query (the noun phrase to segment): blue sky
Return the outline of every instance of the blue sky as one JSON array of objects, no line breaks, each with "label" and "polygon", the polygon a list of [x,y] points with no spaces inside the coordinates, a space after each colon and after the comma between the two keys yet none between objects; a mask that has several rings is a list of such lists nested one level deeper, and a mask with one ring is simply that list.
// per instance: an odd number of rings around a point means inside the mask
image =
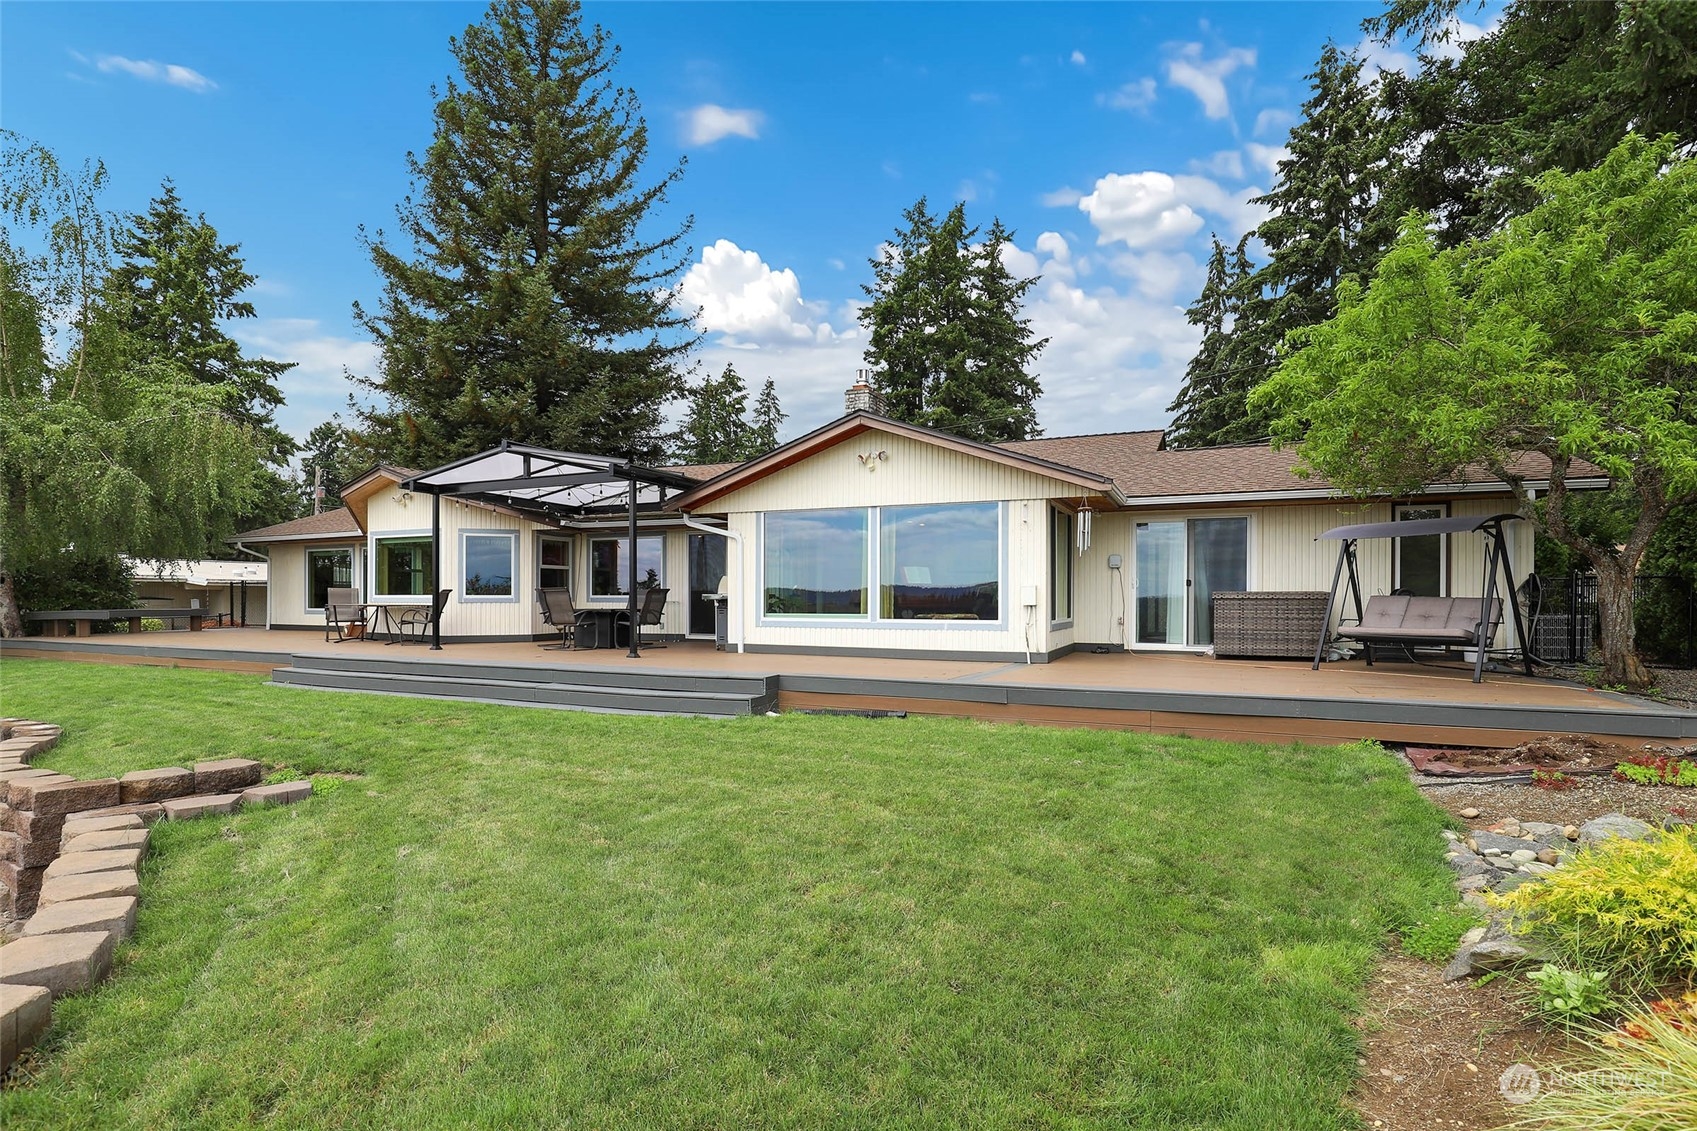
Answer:
[{"label": "blue sky", "polygon": [[[1357,45],[1374,4],[615,4],[585,5],[623,51],[617,79],[638,94],[650,129],[653,176],[687,155],[688,167],[660,223],[694,215],[693,254],[681,290],[707,334],[696,361],[715,372],[729,359],[752,385],[774,377],[795,435],[836,416],[865,346],[854,318],[871,257],[921,193],[941,209],[962,198],[974,223],[998,216],[1018,233],[1009,266],[1041,277],[1026,311],[1051,343],[1035,364],[1046,389],[1039,415],[1049,435],[1161,426],[1197,337],[1181,313],[1197,292],[1209,232],[1232,240],[1260,218],[1249,198],[1265,188],[1323,42]],[[358,241],[358,227],[393,228],[395,205],[409,189],[404,155],[429,143],[433,86],[453,73],[447,40],[482,15],[481,4],[54,4],[6,3],[0,49],[0,123],[74,161],[99,156],[111,172],[110,208],[140,211],[165,177],[242,252],[261,282],[251,294],[260,318],[231,327],[249,351],[301,363],[282,383],[288,402],[278,421],[298,436],[342,405],[350,389],[341,371],[371,372],[376,353],[350,318],[353,301],[374,302],[379,287]],[[1375,49],[1378,63],[1406,67],[1407,56]]]}]

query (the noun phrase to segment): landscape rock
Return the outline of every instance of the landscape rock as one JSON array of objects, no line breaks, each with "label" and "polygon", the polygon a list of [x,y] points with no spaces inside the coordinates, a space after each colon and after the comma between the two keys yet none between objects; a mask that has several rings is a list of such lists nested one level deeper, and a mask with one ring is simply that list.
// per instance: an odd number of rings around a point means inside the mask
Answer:
[{"label": "landscape rock", "polygon": [[1653,828],[1645,822],[1617,813],[1611,813],[1586,822],[1578,830],[1580,844],[1594,845],[1612,837],[1618,837],[1631,840],[1645,840],[1653,834]]},{"label": "landscape rock", "polygon": [[25,1049],[32,1047],[51,1025],[51,993],[43,987],[0,983],[0,1074],[7,1072]]},{"label": "landscape rock", "polygon": [[259,785],[262,777],[262,768],[259,762],[249,759],[232,758],[207,762],[197,763],[194,768],[194,793],[204,795],[237,792],[250,787]]},{"label": "landscape rock", "polygon": [[1509,854],[1509,859],[1518,864],[1524,864],[1536,861],[1538,853],[1530,849],[1519,849]]},{"label": "landscape rock", "polygon": [[14,861],[0,860],[0,887],[4,887],[13,897],[13,912],[21,916],[30,914],[37,905],[38,894],[42,888],[44,867],[25,867]]},{"label": "landscape rock", "polygon": [[11,799],[11,787],[18,783],[30,781],[44,782],[51,781],[66,782],[76,780],[70,776],[44,769],[27,768],[19,770],[0,771],[0,786],[5,787],[8,804],[18,807]]},{"label": "landscape rock", "polygon": [[312,796],[312,785],[310,781],[303,780],[257,786],[244,790],[240,797],[241,806],[291,804]]},{"label": "landscape rock", "polygon": [[66,843],[79,836],[97,832],[139,829],[145,828],[141,818],[134,814],[127,813],[105,816],[80,816],[64,819],[62,830],[62,838]]},{"label": "landscape rock", "polygon": [[1458,888],[1462,893],[1483,891],[1487,889],[1489,884],[1489,878],[1483,874],[1463,876],[1458,883]]},{"label": "landscape rock", "polygon": [[60,850],[65,854],[134,848],[143,849],[147,846],[150,834],[146,828],[133,828],[85,832],[64,840]]},{"label": "landscape rock", "polygon": [[1471,975],[1510,968],[1531,958],[1528,949],[1509,938],[1496,938],[1462,946],[1443,973],[1442,978],[1445,982],[1452,982]]},{"label": "landscape rock", "polygon": [[58,839],[52,839],[39,841],[21,836],[16,833],[0,832],[0,860],[12,860],[25,867],[42,867],[51,862],[58,853]]},{"label": "landscape rock", "polygon": [[1552,874],[1557,870],[1555,866],[1537,862],[1531,862],[1521,865],[1521,871],[1527,874],[1535,876],[1546,876]]},{"label": "landscape rock", "polygon": [[1486,831],[1479,831],[1470,835],[1468,841],[1469,847],[1482,855],[1489,856],[1500,854],[1505,855],[1527,848],[1527,843],[1517,838]]},{"label": "landscape rock", "polygon": [[1480,817],[1480,812],[1477,808],[1471,807],[1461,809],[1459,815],[1464,819],[1471,820]]},{"label": "landscape rock", "polygon": [[108,778],[88,781],[67,780],[58,782],[45,782],[40,779],[8,782],[8,803],[14,808],[28,809],[39,814],[65,814],[114,805],[118,802],[119,789],[117,779]]},{"label": "landscape rock", "polygon": [[139,878],[135,869],[57,876],[40,884],[39,907],[55,904],[79,900],[139,895]]},{"label": "landscape rock", "polygon": [[50,881],[58,877],[138,868],[144,853],[144,848],[130,848],[74,853],[60,856],[45,868],[45,880]]},{"label": "landscape rock", "polygon": [[5,962],[0,970],[0,983],[39,986],[46,989],[55,997],[87,989],[100,981],[109,969],[116,937],[105,930],[23,937],[4,947]]},{"label": "landscape rock", "polygon": [[117,897],[78,900],[52,904],[37,911],[26,923],[22,931],[23,937],[84,931],[105,931],[113,933],[120,941],[131,936],[134,930],[138,901],[134,895]]},{"label": "landscape rock", "polygon": [[173,821],[189,819],[211,814],[233,813],[240,802],[240,794],[226,793],[169,800],[161,803],[165,813],[165,819]]},{"label": "landscape rock", "polygon": [[60,839],[66,819],[62,814],[37,814],[28,810],[19,810],[4,806],[4,811],[0,813],[0,831],[15,833],[34,841],[56,841]]},{"label": "landscape rock", "polygon": [[1578,827],[1571,825],[1566,825],[1562,831],[1562,835],[1569,841],[1577,841],[1580,835]]},{"label": "landscape rock", "polygon": [[1523,833],[1529,833],[1538,838],[1562,835],[1562,826],[1545,822],[1525,821],[1519,823]]},{"label": "landscape rock", "polygon": [[164,814],[161,804],[156,802],[112,806],[96,810],[78,813],[76,819],[87,819],[114,816],[135,816],[146,825],[162,819]]},{"label": "landscape rock", "polygon": [[196,793],[196,773],[187,769],[170,767],[130,772],[119,779],[120,793],[119,804],[131,804],[160,801]]},{"label": "landscape rock", "polygon": [[1553,849],[1546,848],[1536,854],[1536,860],[1543,864],[1553,866],[1557,865],[1560,861],[1560,854]]}]

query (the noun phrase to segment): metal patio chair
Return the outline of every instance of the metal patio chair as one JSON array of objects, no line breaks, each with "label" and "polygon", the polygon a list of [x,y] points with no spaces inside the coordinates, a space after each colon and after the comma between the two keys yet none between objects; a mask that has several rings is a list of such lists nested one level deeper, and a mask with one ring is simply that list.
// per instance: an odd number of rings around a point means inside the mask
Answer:
[{"label": "metal patio chair", "polygon": [[349,587],[330,587],[327,592],[325,614],[326,621],[325,638],[327,642],[340,642],[363,637],[365,628],[364,608],[359,600],[357,589]]},{"label": "metal patio chair", "polygon": [[452,590],[444,589],[437,592],[430,606],[406,608],[394,614],[394,622],[399,634],[394,643],[410,641],[423,643],[430,639],[430,630],[438,623]]},{"label": "metal patio chair", "polygon": [[662,624],[665,605],[669,592],[668,588],[652,587],[644,591],[638,610],[637,637],[637,648],[664,648],[669,647],[658,634],[649,638],[642,635],[641,629],[646,626],[658,626]]},{"label": "metal patio chair", "polygon": [[586,613],[575,609],[569,589],[558,587],[554,588],[537,588],[536,598],[544,622],[560,632],[562,641],[557,645],[541,645],[546,650],[567,650],[574,647],[576,631]]}]

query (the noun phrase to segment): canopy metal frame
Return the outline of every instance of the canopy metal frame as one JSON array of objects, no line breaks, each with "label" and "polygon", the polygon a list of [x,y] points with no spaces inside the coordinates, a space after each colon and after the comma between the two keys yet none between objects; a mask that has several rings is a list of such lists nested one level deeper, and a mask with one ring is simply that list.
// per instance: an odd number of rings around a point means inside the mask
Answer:
[{"label": "canopy metal frame", "polygon": [[[556,522],[605,514],[621,502],[626,511],[629,542],[627,598],[629,658],[640,658],[637,629],[638,599],[637,535],[639,506],[650,503],[655,510],[664,505],[668,488],[681,492],[695,485],[695,481],[673,472],[645,467],[617,457],[558,451],[503,441],[499,446],[416,475],[401,484],[402,489],[431,495],[433,574],[438,590],[441,585],[441,498],[467,498],[540,514]],[[440,615],[433,618],[431,650],[441,650]]]},{"label": "canopy metal frame", "polygon": [[[1487,517],[1454,517],[1359,524],[1335,528],[1318,536],[1316,540],[1335,540],[1341,543],[1331,587],[1328,615],[1323,620],[1311,670],[1318,670],[1332,637],[1330,608],[1338,603],[1339,588],[1347,575],[1347,595],[1354,602],[1357,625],[1364,616],[1356,546],[1363,539],[1415,537],[1426,535],[1458,533],[1480,533],[1486,537],[1485,581],[1480,599],[1480,625],[1489,626],[1489,601],[1499,595],[1499,573],[1507,587],[1503,602],[1511,612],[1525,674],[1533,675],[1532,660],[1519,603],[1514,599],[1515,586],[1504,527],[1507,522],[1520,520],[1519,514],[1500,514]],[[1473,683],[1482,682],[1484,663],[1489,641],[1481,638],[1475,649]],[[1340,623],[1345,610],[1340,608]]]}]

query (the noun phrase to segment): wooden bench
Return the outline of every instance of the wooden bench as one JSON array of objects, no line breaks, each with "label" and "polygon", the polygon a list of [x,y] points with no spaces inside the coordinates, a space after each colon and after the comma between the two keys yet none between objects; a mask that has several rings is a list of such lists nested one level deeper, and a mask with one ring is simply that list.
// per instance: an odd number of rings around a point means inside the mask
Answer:
[{"label": "wooden bench", "polygon": [[190,632],[201,631],[208,613],[203,608],[183,608],[68,610],[26,613],[25,619],[45,623],[47,636],[59,637],[71,634],[67,630],[74,626],[74,636],[86,637],[92,634],[92,622],[101,621],[126,620],[130,633],[141,633],[143,619],[164,619],[187,618]]},{"label": "wooden bench", "polygon": [[1376,595],[1369,598],[1358,625],[1338,628],[1336,637],[1356,640],[1364,645],[1366,663],[1372,666],[1374,645],[1392,645],[1404,647],[1475,648],[1488,647],[1501,620],[1501,601],[1495,597],[1483,602],[1480,597],[1421,597]]}]

